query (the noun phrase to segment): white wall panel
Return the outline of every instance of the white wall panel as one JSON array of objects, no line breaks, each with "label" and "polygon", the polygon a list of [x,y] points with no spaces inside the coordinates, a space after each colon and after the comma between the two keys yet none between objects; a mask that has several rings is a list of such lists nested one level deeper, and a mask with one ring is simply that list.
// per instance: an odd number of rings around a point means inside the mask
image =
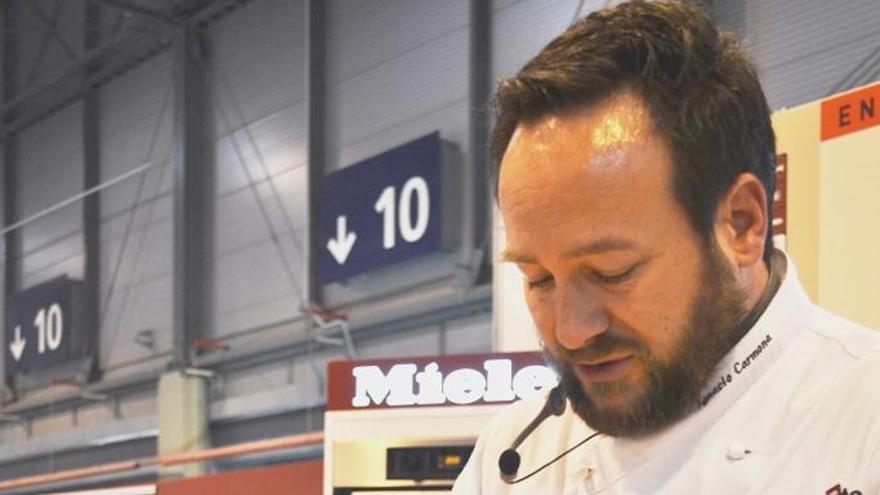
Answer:
[{"label": "white wall panel", "polygon": [[491,351],[490,313],[486,313],[460,320],[451,320],[438,325],[410,329],[404,333],[372,339],[357,346],[359,357],[364,359],[375,358],[478,353]]},{"label": "white wall panel", "polygon": [[492,348],[491,319],[491,312],[481,315],[466,319],[447,323],[444,333],[444,340],[443,349],[445,354],[461,354],[490,352]]},{"label": "white wall panel", "polygon": [[[214,284],[217,289],[215,295],[215,332],[219,334],[267,324],[299,314],[300,300],[293,290],[292,284],[280,264],[278,251],[274,243],[268,239],[263,242],[216,257],[214,267]],[[243,323],[247,326],[236,328],[229,328],[222,321],[243,312],[247,312],[249,316]],[[252,309],[259,309],[255,315]]]},{"label": "white wall panel", "polygon": [[121,224],[128,219],[121,216],[103,225],[118,227],[102,231],[102,316],[104,321],[101,328],[100,357],[103,366],[115,366],[130,360],[150,355],[151,351],[135,343],[135,337],[139,331],[153,329],[156,339],[156,352],[171,350],[172,341],[170,333],[172,310],[171,300],[172,286],[172,260],[169,252],[172,238],[172,226],[170,217],[132,231],[129,236],[112,293],[109,288],[122,246]]},{"label": "white wall panel", "polygon": [[109,283],[118,262],[119,270],[115,284],[117,288],[121,288],[164,275],[171,275],[172,265],[167,252],[168,246],[172,239],[172,230],[171,219],[167,217],[131,231],[125,247],[125,255],[119,262],[120,251],[123,247],[123,238],[121,234],[111,237],[112,231],[123,231],[122,223],[129,219],[120,217],[106,224],[112,227],[111,232],[104,236],[103,246],[104,250],[102,254],[107,262],[106,273],[101,272],[105,288]]},{"label": "white wall panel", "polygon": [[0,426],[0,444],[5,445],[13,444],[28,439],[26,424],[22,423],[6,423]]},{"label": "white wall panel", "polygon": [[[218,64],[234,72],[238,72],[264,58],[266,54],[285,47],[291,52],[290,46],[303,46],[305,41],[304,33],[305,25],[305,3],[301,1],[281,0],[256,0],[249,2],[226,17],[210,25],[212,64]],[[295,53],[288,53],[287,57],[297,57]]]},{"label": "white wall panel", "polygon": [[[301,43],[288,42],[267,52],[261,53],[259,58],[233,70],[220,65],[214,72],[219,107],[218,112],[226,112],[232,126],[236,129],[244,123],[251,123],[273,115],[281,110],[302,100],[304,93],[304,49]],[[221,134],[227,133],[223,126],[223,115],[217,115],[217,127]]]},{"label": "white wall panel", "polygon": [[170,350],[172,341],[170,332],[172,317],[171,293],[172,253],[172,219],[171,173],[169,160],[173,122],[171,86],[171,58],[168,52],[151,59],[102,88],[100,97],[101,173],[102,181],[108,181],[148,163],[154,165],[147,171],[101,191],[101,310],[100,361],[103,366],[114,366],[149,355],[151,351],[134,342],[137,332],[150,329],[154,331],[158,352]]},{"label": "white wall panel", "polygon": [[257,366],[231,374],[224,375],[222,388],[224,397],[245,396],[261,392],[282,388],[294,382],[293,362],[289,361],[285,363],[280,362],[265,366]]},{"label": "white wall panel", "polygon": [[153,417],[156,413],[155,409],[156,403],[152,393],[146,392],[127,395],[119,404],[118,409],[114,401],[97,401],[83,405],[75,411],[71,411],[72,426],[79,428],[97,430],[97,428],[120,420],[141,417]]},{"label": "white wall panel", "polygon": [[348,14],[360,8],[373,2],[374,0],[326,0],[327,18],[337,18]]},{"label": "white wall panel", "polygon": [[75,247],[83,245],[83,237],[80,233],[59,240],[46,247],[27,255],[25,259],[25,266],[28,271],[22,274],[21,286],[23,289],[33,287],[63,275],[76,279],[82,279],[83,275],[84,252]]},{"label": "white wall panel", "polygon": [[[212,334],[219,336],[293,317],[299,313],[301,296],[288,276],[285,266],[292,267],[297,285],[304,286],[303,253],[294,246],[305,244],[307,187],[305,169],[305,1],[256,0],[224,17],[210,27],[211,53],[209,75],[214,101],[214,122],[216,137],[216,191],[214,241]],[[272,231],[279,237],[279,246],[271,240]]]},{"label": "white wall panel", "polygon": [[225,220],[221,223],[216,224],[216,242],[214,247],[218,255],[222,256],[263,243],[270,238],[270,232],[258,208],[258,201],[252,188],[244,188],[218,198],[215,208],[217,217]]},{"label": "white wall panel", "polygon": [[[210,35],[212,44],[211,57],[211,69],[212,87],[219,106],[230,116],[231,125],[236,129],[247,123],[271,116],[304,99],[305,75],[305,46],[304,1],[257,0],[248,4],[211,26]],[[230,132],[223,128],[221,115],[216,115],[215,120],[220,135]]]},{"label": "white wall panel", "polygon": [[[399,142],[389,142],[379,139],[376,135],[391,128],[433,113],[435,117],[449,117],[435,111],[466,100],[468,95],[468,58],[469,32],[466,24],[437,38],[407,51],[396,57],[329,88],[327,107],[327,131],[328,169],[333,170],[353,164],[341,161],[345,149],[355,144],[363,146],[365,141],[372,139],[376,144],[364,148],[373,148],[380,152],[421,136],[413,131]],[[449,120],[436,119],[433,123],[435,129],[450,126]],[[339,50],[343,52],[360,40],[340,43]],[[455,119],[458,123],[467,122],[467,114]],[[351,157],[356,161],[368,156]],[[331,51],[327,56],[331,59],[336,55]],[[460,143],[465,149],[468,143]]]},{"label": "white wall panel", "polygon": [[[156,115],[165,107],[167,114],[170,108],[171,74],[171,52],[163,52],[140,65],[102,88],[101,95],[102,136],[109,137],[117,133],[126,133],[129,127],[154,121]],[[141,148],[131,150],[143,159],[147,149],[146,144]]]},{"label": "white wall panel", "polygon": [[358,345],[357,351],[361,359],[431,355],[438,355],[441,351],[441,343],[442,335],[438,326],[434,325],[427,327],[411,329],[404,334],[397,334],[371,339]]},{"label": "white wall panel", "polygon": [[[377,0],[369,2],[348,2],[359,7],[337,16],[331,8],[327,34],[327,49],[330,56],[327,60],[327,78],[330,85],[338,84],[391,60],[460,29],[469,23],[469,2],[465,0],[442,1],[420,0],[401,2],[397,0]],[[460,55],[466,60],[468,51],[460,51]]]},{"label": "white wall panel", "polygon": [[[77,103],[66,107],[57,113],[19,133],[17,154],[18,176],[18,206],[19,218],[25,218],[70,198],[82,191],[83,163],[81,137],[81,104]],[[20,231],[22,246],[22,287],[28,287],[65,274],[75,278],[82,278],[82,204],[78,202],[26,225]]]},{"label": "white wall panel", "polygon": [[173,343],[170,324],[170,313],[172,306],[172,277],[168,275],[140,281],[118,289],[112,298],[115,303],[107,313],[105,326],[101,331],[100,358],[103,366],[111,367],[152,355],[151,351],[133,341],[139,331],[152,330],[155,337],[155,347],[158,352],[171,350]]},{"label": "white wall panel", "polygon": [[493,2],[491,51],[492,61],[492,74],[494,80],[513,76],[522,66],[568,27],[576,17],[584,17],[592,11],[620,1],[587,0],[582,3],[572,0],[557,0],[547,1],[525,0],[514,1],[508,0],[494,0]]},{"label": "white wall panel", "polygon": [[[265,182],[268,173],[272,177],[276,187],[282,187],[277,180],[297,168],[303,169],[297,175],[304,177],[305,156],[304,143],[305,136],[303,116],[300,110],[302,106],[298,105],[291,111],[285,110],[273,117],[249,126],[248,130],[240,130],[220,138],[217,142],[217,164],[216,193],[221,196],[249,187],[252,182]],[[291,214],[303,215],[305,210],[291,210]],[[284,195],[284,201],[292,199]]]},{"label": "white wall panel", "polygon": [[711,2],[713,12],[719,23],[732,31],[744,41],[744,45],[756,64],[771,108],[791,107],[832,94],[839,83],[845,82],[838,91],[858,86],[880,78],[880,61],[877,56],[867,62],[867,70],[859,76],[846,82],[846,76],[860,65],[877,48],[880,41],[880,3],[873,0],[855,0],[847,2],[828,2],[821,0],[785,0],[770,2],[754,0],[720,1]]},{"label": "white wall panel", "polygon": [[425,113],[403,120],[391,123],[385,127],[375,129],[367,137],[348,143],[344,147],[328,149],[328,162],[336,164],[340,168],[348,166],[435,131],[439,131],[443,139],[459,145],[460,150],[466,153],[469,139],[468,130],[468,120],[469,100],[465,95],[442,106],[431,108]]}]

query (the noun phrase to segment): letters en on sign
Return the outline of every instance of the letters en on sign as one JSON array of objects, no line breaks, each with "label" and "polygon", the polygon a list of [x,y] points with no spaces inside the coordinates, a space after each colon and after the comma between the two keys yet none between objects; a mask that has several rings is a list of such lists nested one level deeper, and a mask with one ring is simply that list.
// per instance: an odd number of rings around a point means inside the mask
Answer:
[{"label": "letters en on sign", "polygon": [[879,83],[823,100],[821,104],[821,140],[823,141],[838,137],[875,126],[880,125],[880,83]]},{"label": "letters en on sign", "polygon": [[442,356],[360,361],[336,361],[328,364],[328,410],[350,410],[408,407],[478,405],[507,403],[540,395],[558,384],[558,376],[544,361],[540,353],[532,352],[514,353]]}]

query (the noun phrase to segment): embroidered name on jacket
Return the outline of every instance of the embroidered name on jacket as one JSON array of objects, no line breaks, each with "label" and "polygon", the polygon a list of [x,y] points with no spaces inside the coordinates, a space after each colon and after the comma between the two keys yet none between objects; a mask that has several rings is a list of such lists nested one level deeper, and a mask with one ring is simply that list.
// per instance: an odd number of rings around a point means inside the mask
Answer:
[{"label": "embroidered name on jacket", "polygon": [[701,401],[702,406],[707,405],[709,401],[733,382],[736,376],[745,372],[763,353],[773,340],[771,335],[767,334],[763,340],[744,358],[733,363],[732,368],[728,373],[723,374],[719,380],[711,390],[705,395]]}]

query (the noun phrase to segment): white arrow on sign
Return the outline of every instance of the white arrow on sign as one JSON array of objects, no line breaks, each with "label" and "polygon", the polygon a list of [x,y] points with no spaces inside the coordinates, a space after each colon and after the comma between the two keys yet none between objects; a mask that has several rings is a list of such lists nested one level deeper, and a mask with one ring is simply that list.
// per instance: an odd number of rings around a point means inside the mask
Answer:
[{"label": "white arrow on sign", "polygon": [[21,330],[20,326],[16,326],[15,331],[15,339],[10,345],[10,350],[16,362],[20,361],[22,355],[26,344],[26,340],[21,338]]},{"label": "white arrow on sign", "polygon": [[335,239],[330,239],[327,243],[327,248],[340,266],[345,263],[357,239],[357,233],[347,231],[347,217],[343,215],[337,216],[337,231]]}]

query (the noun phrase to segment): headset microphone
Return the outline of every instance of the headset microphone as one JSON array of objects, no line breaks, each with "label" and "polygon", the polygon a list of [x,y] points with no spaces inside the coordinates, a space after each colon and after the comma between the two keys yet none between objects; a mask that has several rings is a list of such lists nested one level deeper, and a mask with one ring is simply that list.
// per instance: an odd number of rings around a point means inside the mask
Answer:
[{"label": "headset microphone", "polygon": [[516,438],[510,448],[506,449],[501,455],[498,462],[501,479],[508,484],[515,484],[532,477],[593,438],[599,435],[599,432],[595,432],[573,446],[564,451],[551,460],[532,472],[518,479],[516,477],[522,459],[515,449],[546,419],[552,415],[561,416],[565,409],[565,399],[560,386],[556,386],[549,394],[546,403],[539,413]]},{"label": "headset microphone", "polygon": [[550,392],[543,408],[539,413],[516,438],[510,447],[503,452],[499,459],[499,466],[502,480],[510,484],[514,483],[521,462],[521,458],[515,449],[546,419],[551,415],[558,416],[562,415],[565,409],[565,399],[560,386],[556,386]]}]

